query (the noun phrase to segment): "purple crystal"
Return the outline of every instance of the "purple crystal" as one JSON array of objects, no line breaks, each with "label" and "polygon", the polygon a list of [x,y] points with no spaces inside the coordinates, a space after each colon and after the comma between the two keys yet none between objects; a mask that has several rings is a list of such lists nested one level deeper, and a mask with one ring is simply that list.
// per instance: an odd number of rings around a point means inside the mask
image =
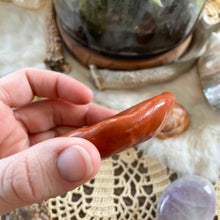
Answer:
[{"label": "purple crystal", "polygon": [[185,176],[178,179],[171,184],[162,194],[159,200],[157,208],[157,220],[212,220],[214,216],[217,202],[215,190],[213,186],[207,179],[197,176]]}]

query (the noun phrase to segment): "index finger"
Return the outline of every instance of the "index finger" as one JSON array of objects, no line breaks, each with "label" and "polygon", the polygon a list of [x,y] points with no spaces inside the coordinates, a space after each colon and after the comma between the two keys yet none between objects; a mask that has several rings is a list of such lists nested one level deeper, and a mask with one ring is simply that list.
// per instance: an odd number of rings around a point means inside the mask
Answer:
[{"label": "index finger", "polygon": [[64,74],[52,71],[40,69],[31,68],[27,68],[13,73],[6,76],[0,79],[0,100],[6,104],[11,107],[20,107],[32,101],[34,96],[45,97],[55,99],[62,99],[77,104],[87,104],[92,100],[93,94],[91,90],[83,84],[76,80],[71,77]]}]

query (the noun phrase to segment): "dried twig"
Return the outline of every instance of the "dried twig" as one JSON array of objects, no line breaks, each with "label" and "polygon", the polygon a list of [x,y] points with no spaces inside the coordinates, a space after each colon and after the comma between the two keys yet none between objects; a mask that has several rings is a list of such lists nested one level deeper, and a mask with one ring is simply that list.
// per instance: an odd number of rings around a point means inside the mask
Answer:
[{"label": "dried twig", "polygon": [[194,60],[166,65],[157,67],[140,70],[134,71],[113,71],[106,69],[97,69],[95,65],[90,65],[90,72],[92,80],[96,86],[99,90],[110,89],[125,89],[138,88],[146,86],[151,84],[155,84],[165,82],[173,79],[183,73],[188,71],[195,63],[195,58]]},{"label": "dried twig", "polygon": [[70,65],[66,63],[64,58],[61,41],[57,26],[56,21],[55,13],[52,1],[50,0],[49,0],[46,7],[45,24],[45,28],[46,48],[46,57],[44,61],[48,68],[49,68],[56,71],[63,72],[67,73],[71,71],[71,69]]}]

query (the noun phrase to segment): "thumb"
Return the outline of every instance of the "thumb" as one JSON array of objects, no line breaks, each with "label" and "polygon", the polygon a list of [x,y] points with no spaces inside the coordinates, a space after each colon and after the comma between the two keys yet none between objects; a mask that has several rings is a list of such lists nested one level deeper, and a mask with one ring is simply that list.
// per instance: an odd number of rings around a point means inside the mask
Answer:
[{"label": "thumb", "polygon": [[58,195],[61,195],[75,188],[91,179],[98,171],[100,164],[100,156],[94,145],[86,140],[79,138],[66,137],[68,138],[56,138],[45,141],[33,146],[26,150],[0,160],[0,215],[16,208],[20,207],[54,197]]}]

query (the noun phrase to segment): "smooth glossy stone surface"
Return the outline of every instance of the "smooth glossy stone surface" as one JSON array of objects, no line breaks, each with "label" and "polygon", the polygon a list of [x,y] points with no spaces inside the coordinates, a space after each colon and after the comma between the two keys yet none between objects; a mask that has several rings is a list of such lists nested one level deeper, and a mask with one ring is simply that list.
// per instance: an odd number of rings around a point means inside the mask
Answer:
[{"label": "smooth glossy stone surface", "polygon": [[220,113],[220,72],[216,72],[216,73],[209,75],[208,75],[201,77],[201,86],[202,84],[204,94],[206,98],[214,110]]},{"label": "smooth glossy stone surface", "polygon": [[216,207],[216,194],[213,185],[206,179],[201,177],[195,176],[185,176],[178,179],[171,184],[162,194],[159,200],[157,208],[157,220],[213,220],[214,215]]},{"label": "smooth glossy stone surface", "polygon": [[214,52],[213,51],[211,55],[202,56],[199,58],[198,65],[198,70],[201,82],[201,84],[205,96],[208,101],[213,108],[215,110],[220,113],[220,52],[218,51],[219,52]]}]

